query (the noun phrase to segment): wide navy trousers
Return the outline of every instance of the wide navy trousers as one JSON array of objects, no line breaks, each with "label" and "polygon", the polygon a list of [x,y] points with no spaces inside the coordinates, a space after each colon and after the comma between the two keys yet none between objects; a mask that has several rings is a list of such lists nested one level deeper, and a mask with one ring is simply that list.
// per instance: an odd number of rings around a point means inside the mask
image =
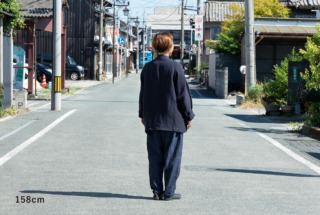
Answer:
[{"label": "wide navy trousers", "polygon": [[[149,168],[150,186],[153,191],[161,195],[164,192],[165,197],[169,197],[173,196],[176,188],[176,182],[179,176],[180,172],[182,152],[183,140],[183,133],[168,131],[149,131],[147,134],[147,145],[149,164]],[[163,186],[163,177],[164,181],[165,186]]]}]

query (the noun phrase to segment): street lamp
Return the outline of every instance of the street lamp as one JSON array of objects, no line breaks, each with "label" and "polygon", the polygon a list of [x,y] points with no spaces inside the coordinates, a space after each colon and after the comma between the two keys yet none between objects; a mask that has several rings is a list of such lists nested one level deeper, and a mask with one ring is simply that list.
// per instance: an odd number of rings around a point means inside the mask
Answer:
[{"label": "street lamp", "polygon": [[[115,14],[115,7],[118,6],[125,6],[125,9],[123,11],[125,16],[128,16],[129,14],[129,9],[126,7],[130,5],[130,2],[129,2],[126,4],[116,4],[117,1],[119,1],[119,0],[115,0],[113,6],[113,49],[112,62],[113,66],[112,77],[112,83],[114,83],[115,70],[116,70],[114,61],[115,57],[115,46],[114,48],[115,40],[115,27],[116,23]],[[117,33],[120,34],[120,31]]]},{"label": "street lamp", "polygon": [[138,73],[139,65],[139,23],[140,25],[139,18],[138,17],[134,18],[127,18],[130,20],[136,20],[134,21],[137,29],[137,40],[138,44],[137,44],[136,59],[136,73]]},{"label": "street lamp", "polygon": [[129,8],[128,10],[127,5],[123,10],[124,16],[128,16],[129,14]]},{"label": "street lamp", "polygon": [[138,18],[137,16],[135,23],[137,27],[138,27],[140,23]]}]

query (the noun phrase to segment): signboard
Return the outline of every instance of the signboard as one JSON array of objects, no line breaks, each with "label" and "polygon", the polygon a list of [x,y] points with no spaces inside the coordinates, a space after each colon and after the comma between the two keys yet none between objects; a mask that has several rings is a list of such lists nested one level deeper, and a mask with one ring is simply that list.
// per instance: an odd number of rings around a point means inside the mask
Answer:
[{"label": "signboard", "polygon": [[119,33],[118,28],[116,28],[114,29],[112,26],[110,29],[110,35],[113,35],[114,31],[115,31],[115,36],[118,36],[118,31]]},{"label": "signboard", "polygon": [[195,16],[195,41],[203,41],[203,17],[202,15],[199,15]]},{"label": "signboard", "polygon": [[[14,46],[13,52],[14,66],[19,67],[24,67],[25,57],[25,52],[23,48],[16,46]],[[23,83],[25,74],[24,73],[24,69],[22,68],[14,69],[13,82],[13,88],[16,89],[22,90],[23,88]]]},{"label": "signboard", "polygon": [[129,26],[129,35],[132,35],[132,26]]},{"label": "signboard", "polygon": [[298,72],[297,66],[294,66],[292,67],[293,71],[293,83],[297,83],[298,81],[298,74],[297,70]]},{"label": "signboard", "polygon": [[137,39],[136,41],[135,39],[134,43],[134,47],[138,47],[138,43],[139,44]]},{"label": "signboard", "polygon": [[125,43],[125,39],[123,37],[119,37],[121,38],[118,38],[118,43],[121,45]]}]

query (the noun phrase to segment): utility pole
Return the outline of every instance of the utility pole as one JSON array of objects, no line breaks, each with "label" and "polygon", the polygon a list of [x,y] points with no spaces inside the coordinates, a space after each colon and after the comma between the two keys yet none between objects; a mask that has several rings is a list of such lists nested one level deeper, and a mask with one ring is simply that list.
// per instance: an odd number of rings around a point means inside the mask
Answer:
[{"label": "utility pole", "polygon": [[116,23],[115,16],[115,3],[113,6],[113,39],[112,46],[113,44],[112,55],[112,63],[113,67],[112,72],[112,83],[114,83],[115,69],[115,46],[114,48],[115,40],[115,27]]},{"label": "utility pole", "polygon": [[127,32],[126,36],[125,49],[125,67],[126,77],[128,77],[128,52],[129,36],[129,18],[128,16],[127,23],[127,30],[126,28]]},{"label": "utility pole", "polygon": [[184,58],[184,0],[182,0],[181,13],[181,46],[180,59],[180,63],[182,66],[183,68],[184,64],[183,60]]},{"label": "utility pole", "polygon": [[138,24],[136,29],[137,31],[137,41],[138,41],[136,53],[136,74],[138,74],[139,66],[139,50],[140,46],[139,41],[139,26]]},{"label": "utility pole", "polygon": [[[117,54],[116,59],[116,77],[119,78],[119,42],[117,42],[117,47],[116,56]],[[120,36],[120,29],[119,25],[120,21],[119,22],[119,18],[117,15],[116,23],[118,31],[118,39]]]},{"label": "utility pole", "polygon": [[3,76],[4,78],[3,73],[3,38],[4,34],[3,21],[4,18],[3,15],[0,15],[0,88],[1,90],[4,81],[3,80]]},{"label": "utility pole", "polygon": [[[201,60],[200,56],[201,52],[200,45],[201,44],[200,41],[197,41],[197,56],[196,60],[197,59],[196,63],[196,67],[199,68],[200,68]],[[197,0],[197,15],[200,15],[200,0]],[[199,73],[199,70],[198,71]]]},{"label": "utility pole", "polygon": [[54,12],[53,17],[53,74],[52,95],[51,110],[53,110],[60,111],[61,109],[61,33],[62,25],[61,27],[62,21],[62,0],[54,0],[53,3]]},{"label": "utility pole", "polygon": [[143,27],[143,41],[142,39],[143,43],[143,68],[145,65],[145,28],[146,30],[145,25],[145,12],[144,10],[144,14]]},{"label": "utility pole", "polygon": [[[100,27],[99,44],[99,52],[98,69],[98,81],[101,81],[102,75],[102,60],[103,44],[103,25],[104,9],[104,0],[100,0]],[[94,81],[96,78],[97,77],[94,77]]]},{"label": "utility pole", "polygon": [[246,69],[247,87],[246,92],[248,92],[250,87],[256,84],[256,78],[255,67],[256,69],[255,62],[255,38],[253,26],[254,24],[254,4],[253,0],[245,0],[245,28],[246,56]]}]

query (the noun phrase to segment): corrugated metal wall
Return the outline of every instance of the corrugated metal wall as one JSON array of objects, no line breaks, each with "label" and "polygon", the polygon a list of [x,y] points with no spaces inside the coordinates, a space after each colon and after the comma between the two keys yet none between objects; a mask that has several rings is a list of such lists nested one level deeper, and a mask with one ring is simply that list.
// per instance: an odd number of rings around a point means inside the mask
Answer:
[{"label": "corrugated metal wall", "polygon": [[77,63],[85,67],[86,71],[86,78],[93,79],[94,55],[94,44],[95,22],[95,18],[94,9],[92,5],[91,0],[68,0],[69,8],[65,10],[64,16],[65,24],[67,27],[67,48],[66,50],[67,54],[74,58]]}]

